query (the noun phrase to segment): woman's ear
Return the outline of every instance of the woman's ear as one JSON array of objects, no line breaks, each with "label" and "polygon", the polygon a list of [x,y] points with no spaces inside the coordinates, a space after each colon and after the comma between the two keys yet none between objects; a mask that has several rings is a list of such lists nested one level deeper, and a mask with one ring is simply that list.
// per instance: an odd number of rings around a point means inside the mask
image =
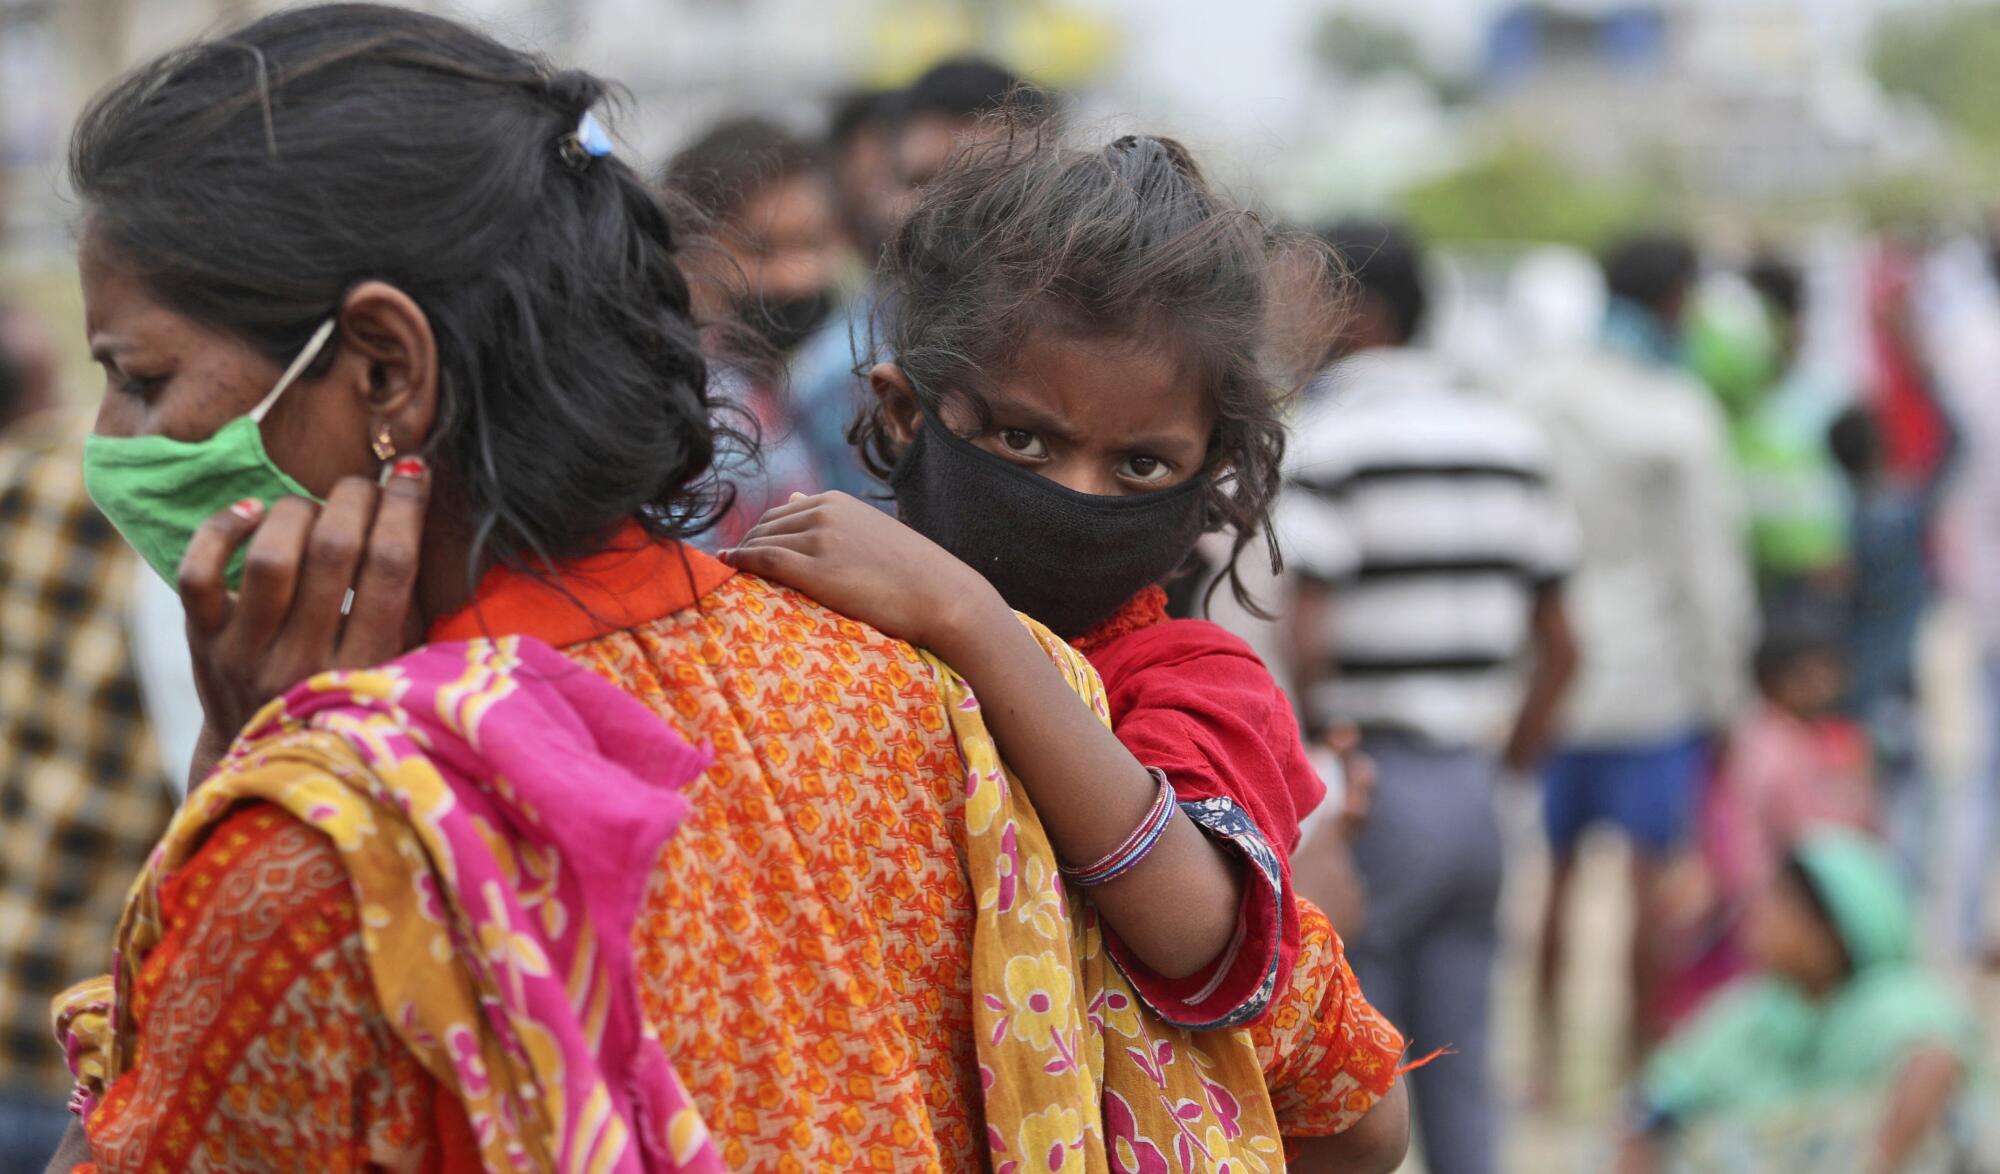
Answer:
[{"label": "woman's ear", "polygon": [[914,439],[921,424],[921,411],[912,382],[898,364],[885,362],[876,364],[869,372],[869,383],[877,399],[886,431],[899,451],[907,447]]},{"label": "woman's ear", "polygon": [[355,286],[346,296],[339,315],[341,353],[353,356],[363,364],[365,408],[376,422],[371,428],[386,426],[396,453],[420,452],[430,435],[438,414],[439,366],[435,338],[425,313],[408,294],[388,283],[370,280]]}]

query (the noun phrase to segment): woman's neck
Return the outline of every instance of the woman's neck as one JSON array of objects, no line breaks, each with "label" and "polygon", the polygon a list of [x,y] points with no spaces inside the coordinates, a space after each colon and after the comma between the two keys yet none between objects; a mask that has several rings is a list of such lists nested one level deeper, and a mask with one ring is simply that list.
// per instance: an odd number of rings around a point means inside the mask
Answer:
[{"label": "woman's neck", "polygon": [[482,559],[479,566],[472,565],[471,522],[468,511],[457,509],[446,499],[449,491],[440,486],[427,513],[411,607],[405,626],[405,648],[421,645],[434,622],[462,611],[468,605],[487,567]]}]

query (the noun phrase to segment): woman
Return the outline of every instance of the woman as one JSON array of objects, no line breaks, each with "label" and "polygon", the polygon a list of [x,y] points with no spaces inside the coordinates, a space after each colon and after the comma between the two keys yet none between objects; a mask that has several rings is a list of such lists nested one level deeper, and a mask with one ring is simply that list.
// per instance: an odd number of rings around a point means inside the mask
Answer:
[{"label": "woman", "polygon": [[[372,664],[422,640],[538,639],[609,679],[715,758],[685,789],[688,817],[654,862],[632,930],[639,1003],[730,1169],[970,1169],[1198,1153],[1271,1165],[1280,1132],[1385,1164],[1401,1155],[1400,1040],[1360,999],[1322,917],[1294,985],[1258,1039],[1178,1033],[1140,1006],[1085,919],[1068,917],[1047,841],[992,753],[974,701],[947,671],[915,650],[680,544],[715,508],[702,478],[716,445],[695,328],[662,209],[587,114],[603,89],[440,19],[364,4],[294,10],[150,65],[100,99],[78,127],[71,172],[86,209],[80,256],[92,344],[109,377],[92,480],[102,507],[162,573],[178,571],[207,717],[208,761],[261,703],[320,668]],[[275,1005],[240,966],[183,974],[188,955],[148,950],[145,934],[120,937],[135,999],[118,1008],[103,1100],[87,1122],[102,1170],[139,1168],[179,1138],[234,1155],[336,1152],[399,1169],[449,1166],[471,1128],[463,1081],[351,969],[366,953],[369,904],[351,883],[282,928],[303,953],[295,982],[347,966],[350,1018],[331,1029],[390,1058],[353,1070],[248,1024],[235,1067],[202,1074],[177,1066],[213,1054],[202,1008]],[[241,845],[210,835],[179,871],[218,870],[213,892],[235,883]],[[200,934],[214,911],[189,898],[161,907]],[[1097,689],[1086,665],[1051,643],[1076,688]],[[476,974],[513,938],[458,955]]]}]

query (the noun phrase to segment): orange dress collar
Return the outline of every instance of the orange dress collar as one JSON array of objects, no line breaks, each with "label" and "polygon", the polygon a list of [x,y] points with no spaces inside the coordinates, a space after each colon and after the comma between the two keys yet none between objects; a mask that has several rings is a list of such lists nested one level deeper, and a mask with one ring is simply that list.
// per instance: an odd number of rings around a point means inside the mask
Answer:
[{"label": "orange dress collar", "polygon": [[462,610],[433,622],[428,634],[430,643],[506,635],[528,635],[560,649],[644,624],[691,606],[733,576],[735,569],[685,544],[652,536],[635,520],[622,525],[602,552],[563,565],[556,579],[548,580],[500,566],[484,575],[470,603]]}]

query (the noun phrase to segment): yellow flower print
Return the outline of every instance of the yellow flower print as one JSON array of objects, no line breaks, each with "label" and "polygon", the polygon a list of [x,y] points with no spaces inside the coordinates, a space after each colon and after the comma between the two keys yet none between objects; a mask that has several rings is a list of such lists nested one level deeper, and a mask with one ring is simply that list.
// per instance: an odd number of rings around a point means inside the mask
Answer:
[{"label": "yellow flower print", "polygon": [[1041,937],[1059,940],[1067,935],[1066,913],[1061,887],[1055,880],[1056,874],[1041,856],[1030,856],[1023,862],[1021,884],[1028,896],[1021,904],[1020,917]]},{"label": "yellow flower print", "polygon": [[506,900],[497,882],[489,881],[481,886],[488,914],[478,923],[480,945],[486,959],[507,975],[517,1000],[522,997],[521,976],[546,977],[550,972],[549,959],[532,936],[513,931]]},{"label": "yellow flower print", "polygon": [[1038,1051],[1069,1048],[1072,1031],[1072,981],[1068,970],[1053,953],[1044,952],[1034,956],[1020,955],[1010,959],[1005,967],[1004,984],[1013,1035]]},{"label": "yellow flower print", "polygon": [[1141,1033],[1141,1022],[1138,1002],[1131,994],[1109,985],[1091,1004],[1091,1015],[1103,1032],[1137,1040]]},{"label": "yellow flower print", "polygon": [[1021,1174],[1034,1174],[1084,1168],[1084,1161],[1081,1152],[1086,1128],[1080,1113],[1075,1108],[1054,1107],[1029,1115],[1022,1121],[1017,1134]]}]

